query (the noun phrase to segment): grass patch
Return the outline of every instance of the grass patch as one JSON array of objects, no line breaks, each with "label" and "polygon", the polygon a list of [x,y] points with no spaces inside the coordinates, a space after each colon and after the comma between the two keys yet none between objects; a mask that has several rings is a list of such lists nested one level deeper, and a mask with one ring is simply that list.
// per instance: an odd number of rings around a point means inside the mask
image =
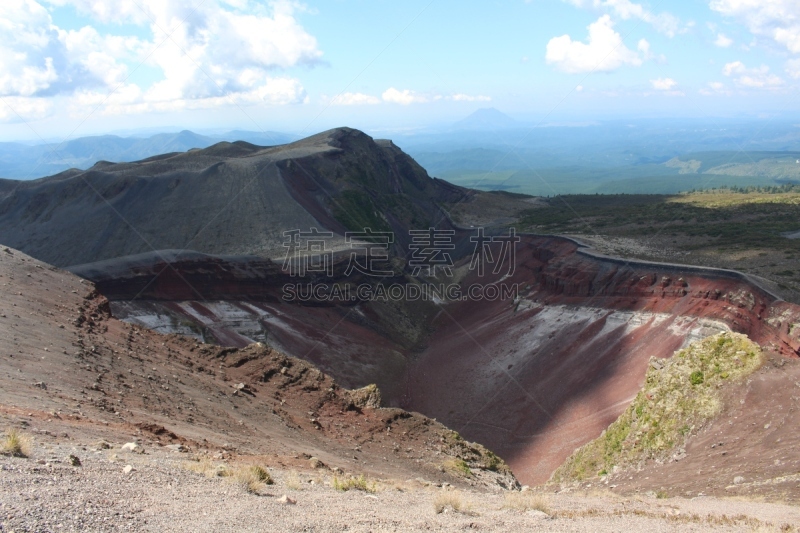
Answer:
[{"label": "grass patch", "polygon": [[352,231],[361,232],[367,227],[376,232],[384,232],[392,230],[381,213],[381,209],[375,204],[368,193],[358,190],[345,190],[338,196],[333,204],[333,216],[348,229]]},{"label": "grass patch", "polygon": [[234,471],[226,465],[222,463],[215,462],[205,456],[196,460],[190,461],[185,465],[187,469],[210,478],[219,477],[228,477],[234,474]]},{"label": "grass patch", "polygon": [[302,490],[302,482],[299,475],[296,471],[292,470],[286,475],[285,482],[286,487],[291,490],[297,491]]},{"label": "grass patch", "polygon": [[791,252],[800,251],[800,241],[784,238],[783,233],[800,230],[800,190],[779,188],[776,192],[719,190],[671,195],[646,195],[628,194],[606,195],[567,195],[550,198],[546,206],[524,212],[520,221],[521,227],[532,232],[566,234],[600,231],[605,234],[634,238],[650,237],[662,234],[669,234],[701,239],[713,239],[713,246],[752,249],[770,249]]},{"label": "grass patch", "polygon": [[248,466],[237,469],[232,478],[249,493],[253,494],[257,494],[267,486],[274,483],[272,478],[267,470],[260,466]]},{"label": "grass patch", "polygon": [[681,446],[722,409],[720,388],[724,383],[739,381],[754,371],[762,364],[763,358],[760,348],[744,335],[732,333],[723,333],[693,344],[664,362],[660,370],[653,365],[648,370],[644,386],[628,409],[598,438],[578,449],[553,475],[553,482],[580,481],[594,476],[601,471],[612,472],[615,466],[626,467],[648,459],[667,459],[674,448]]},{"label": "grass patch", "polygon": [[462,459],[453,459],[448,461],[444,465],[444,469],[449,472],[459,476],[468,478],[473,476],[472,472],[467,462]]},{"label": "grass patch", "polygon": [[0,445],[0,453],[10,456],[24,458],[31,457],[33,442],[30,436],[15,429],[8,429]]},{"label": "grass patch", "polygon": [[275,483],[269,472],[263,467],[259,465],[250,465],[233,468],[223,463],[214,462],[205,456],[197,460],[190,461],[184,465],[189,470],[205,476],[209,478],[226,478],[241,486],[247,492],[253,494],[258,494],[266,486]]},{"label": "grass patch", "polygon": [[461,513],[467,510],[462,494],[457,491],[443,491],[438,493],[437,494],[433,502],[435,513],[440,514],[448,510],[455,512]]},{"label": "grass patch", "polygon": [[536,510],[551,516],[552,512],[548,500],[544,495],[527,492],[508,492],[505,496],[505,501],[502,508],[506,509],[524,512]]},{"label": "grass patch", "polygon": [[337,475],[333,477],[332,485],[335,490],[344,492],[351,490],[358,490],[370,493],[376,492],[376,483],[368,481],[364,475],[361,475],[357,477],[351,477],[344,479],[339,479]]}]

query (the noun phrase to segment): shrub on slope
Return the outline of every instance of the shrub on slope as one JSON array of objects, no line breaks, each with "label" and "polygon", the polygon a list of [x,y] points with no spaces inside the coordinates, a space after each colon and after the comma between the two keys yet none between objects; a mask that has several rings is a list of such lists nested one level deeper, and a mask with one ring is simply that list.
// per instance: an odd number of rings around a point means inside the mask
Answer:
[{"label": "shrub on slope", "polygon": [[553,475],[552,480],[556,482],[578,481],[610,472],[616,465],[622,468],[638,464],[647,459],[666,459],[674,448],[681,446],[722,410],[722,386],[740,381],[758,368],[764,360],[760,348],[744,335],[733,333],[722,333],[690,345],[667,360],[652,359],[646,377],[644,386],[628,409],[599,437],[576,450]]}]

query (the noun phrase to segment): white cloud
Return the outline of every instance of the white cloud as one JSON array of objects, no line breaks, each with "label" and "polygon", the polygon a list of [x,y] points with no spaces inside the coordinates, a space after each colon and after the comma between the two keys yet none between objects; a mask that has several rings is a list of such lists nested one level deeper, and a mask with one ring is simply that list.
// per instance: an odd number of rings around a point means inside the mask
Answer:
[{"label": "white cloud", "polygon": [[474,96],[458,93],[447,97],[447,99],[458,102],[487,102],[491,101],[491,97],[483,95],[478,95]]},{"label": "white cloud", "polygon": [[[648,10],[641,4],[634,3],[629,0],[562,0],[577,7],[591,7],[595,9],[604,9],[612,12],[618,17],[624,20],[633,19],[641,20],[651,25],[658,31],[672,38],[679,33],[684,33],[687,29],[681,27],[681,19],[667,12],[655,14]],[[692,26],[691,22],[688,26]]]},{"label": "white cloud", "polygon": [[800,79],[800,59],[794,59],[786,62],[785,70],[792,78],[796,79]]},{"label": "white cloud", "polygon": [[728,48],[733,44],[733,40],[729,38],[725,35],[720,32],[714,42],[715,46],[723,48]]},{"label": "white cloud", "polygon": [[48,99],[44,98],[28,97],[5,96],[0,98],[0,123],[16,123],[40,119],[50,115],[53,107],[52,102]]},{"label": "white cloud", "polygon": [[652,88],[658,93],[645,93],[645,95],[656,94],[664,96],[679,97],[685,96],[684,92],[675,88],[679,85],[673,78],[658,78],[650,81]]},{"label": "white cloud", "polygon": [[345,106],[356,105],[373,105],[381,103],[381,99],[374,96],[361,93],[353,93],[347,92],[339,95],[330,100],[330,105],[341,105]]},{"label": "white cloud", "polygon": [[616,14],[625,20],[633,18],[641,20],[651,25],[658,31],[672,37],[681,32],[680,23],[680,19],[669,13],[663,12],[659,14],[654,14],[645,9],[641,4],[636,4],[627,0],[606,0],[599,2],[595,0],[595,4],[599,4],[604,7],[613,9]]},{"label": "white cloud", "polygon": [[455,93],[448,95],[433,93],[427,93],[423,94],[407,89],[401,91],[393,87],[391,87],[382,93],[382,100],[387,103],[391,103],[403,105],[407,105],[419,103],[426,103],[442,101],[463,102],[487,102],[491,101],[491,97],[483,95],[470,95],[462,93]]},{"label": "white cloud", "polygon": [[263,83],[250,90],[221,95],[195,98],[182,98],[171,95],[160,95],[151,91],[144,92],[135,84],[124,85],[110,95],[106,92],[94,91],[81,91],[76,94],[70,109],[72,116],[80,117],[89,109],[94,109],[99,107],[101,114],[110,115],[176,111],[198,109],[210,109],[228,105],[246,106],[263,104],[272,105],[284,105],[305,103],[309,101],[305,90],[298,80],[286,77],[274,78],[267,77]]},{"label": "white cloud", "polygon": [[382,94],[382,99],[386,102],[407,105],[414,103],[424,103],[428,101],[426,97],[419,95],[414,92],[407,89],[402,91],[398,90],[393,87],[391,87]]},{"label": "white cloud", "polygon": [[724,95],[728,96],[732,94],[732,90],[731,92],[724,83],[720,82],[709,82],[706,87],[701,88],[698,92],[704,96],[715,96]]},{"label": "white cloud", "polygon": [[722,72],[725,76],[734,78],[737,85],[750,88],[772,88],[780,86],[784,84],[784,80],[775,74],[770,73],[770,68],[765,65],[755,68],[748,68],[740,61],[734,61],[726,64],[723,68]]},{"label": "white cloud", "polygon": [[723,71],[724,76],[730,76],[734,74],[742,73],[746,71],[745,65],[740,61],[736,61],[734,62],[728,63],[724,66]]},{"label": "white cloud", "polygon": [[[266,6],[247,0],[208,0],[199,3],[194,0],[3,0],[0,4],[0,29],[4,37],[0,44],[0,95],[18,97],[50,97],[58,95],[74,95],[71,109],[104,102],[103,112],[202,107],[227,103],[284,105],[308,101],[301,83],[294,78],[275,75],[275,70],[316,63],[322,58],[316,40],[298,23],[295,14],[302,6],[287,0],[279,0]],[[77,30],[66,30],[56,27],[46,7],[71,5],[80,12],[106,24],[131,24],[145,27],[150,35],[148,39],[102,34],[90,24]],[[125,85],[130,71],[149,55],[148,65],[161,71],[163,77],[148,87]]]},{"label": "white cloud", "polygon": [[70,4],[104,22],[119,23],[131,23],[148,26],[153,34],[153,42],[158,43],[167,36],[163,32],[172,33],[171,39],[190,54],[196,62],[210,66],[240,68],[244,67],[285,68],[299,64],[317,62],[322,54],[318,49],[316,40],[296,21],[295,12],[302,7],[289,0],[271,1],[269,10],[255,2],[222,0],[208,0],[201,2],[194,0],[45,0],[57,5]]},{"label": "white cloud", "polygon": [[645,60],[654,58],[650,51],[650,46],[649,42],[645,39],[641,39],[637,44],[637,49],[642,53]]},{"label": "white cloud", "polygon": [[[293,5],[286,2],[274,4],[274,13],[244,14],[225,9],[217,2],[209,0],[187,19],[151,59],[151,63],[161,69],[165,78],[149,89],[154,100],[190,98],[201,99],[266,89],[267,80],[274,69],[291,67],[300,64],[311,64],[319,60],[321,53],[317,48],[316,40],[299,25],[293,16]],[[191,13],[190,8],[194,2],[182,0],[146,0],[143,5],[155,19],[151,26],[155,43],[162,39],[160,28],[170,31]],[[94,8],[110,0],[71,0],[91,4]]]},{"label": "white cloud", "polygon": [[677,83],[674,79],[668,78],[658,78],[660,79],[650,80],[650,81],[653,88],[660,91],[670,91],[676,87]]},{"label": "white cloud", "polygon": [[243,101],[257,103],[250,95],[254,94],[258,99],[271,105],[284,105],[306,103],[308,99],[307,93],[299,80],[286,77],[275,78],[267,77],[264,83],[247,92],[240,93]]},{"label": "white cloud", "polygon": [[104,51],[106,43],[97,42],[91,58],[79,44],[89,39],[89,32],[84,30],[67,32],[54,26],[49,12],[40,4],[33,0],[4,0],[0,5],[0,27],[3,37],[0,41],[0,95],[28,97],[33,96],[48,96],[71,91],[80,86],[100,86],[104,84],[104,77],[120,67],[115,60]]},{"label": "white cloud", "polygon": [[768,38],[795,54],[800,54],[800,3],[796,0],[710,0],[710,8],[724,15],[738,19],[756,36]]},{"label": "white cloud", "polygon": [[641,66],[644,59],[649,56],[649,43],[643,39],[638,44],[639,51],[643,53],[644,57],[626,47],[620,35],[613,28],[613,23],[609,15],[604,15],[588,27],[589,33],[588,42],[575,41],[568,35],[552,38],[547,45],[546,62],[567,73],[604,72],[611,72],[625,65]]}]

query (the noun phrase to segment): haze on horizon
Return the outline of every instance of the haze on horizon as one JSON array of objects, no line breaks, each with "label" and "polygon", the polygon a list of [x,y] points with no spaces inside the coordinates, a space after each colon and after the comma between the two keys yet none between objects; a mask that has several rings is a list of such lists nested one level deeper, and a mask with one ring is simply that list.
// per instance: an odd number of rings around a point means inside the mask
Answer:
[{"label": "haze on horizon", "polygon": [[0,7],[0,23],[6,36],[0,46],[0,140],[49,140],[136,129],[288,131],[302,136],[342,124],[373,131],[414,132],[451,124],[480,108],[494,107],[525,123],[649,117],[783,119],[796,117],[800,108],[795,94],[800,86],[800,4],[792,0],[710,0],[702,2],[642,3],[625,0],[518,0],[494,4],[416,0],[401,3],[356,1],[320,2],[217,0],[5,0]]}]

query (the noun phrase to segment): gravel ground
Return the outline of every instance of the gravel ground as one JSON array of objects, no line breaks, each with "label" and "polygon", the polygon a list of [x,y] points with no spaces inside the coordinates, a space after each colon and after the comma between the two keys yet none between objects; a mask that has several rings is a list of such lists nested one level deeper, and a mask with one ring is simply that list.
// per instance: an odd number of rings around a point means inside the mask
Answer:
[{"label": "gravel ground", "polygon": [[[454,490],[427,484],[422,480],[378,481],[374,492],[333,490],[330,471],[271,471],[276,483],[265,487],[257,494],[251,494],[229,478],[210,478],[186,468],[191,462],[188,455],[161,448],[146,449],[144,454],[124,452],[119,442],[110,449],[66,443],[37,444],[31,458],[0,457],[0,532],[141,531],[213,531],[217,532],[268,531],[548,531],[717,531],[796,531],[800,521],[800,507],[733,500],[625,498],[608,493],[585,494],[487,493]],[[445,495],[461,505],[460,513],[449,508],[438,514],[434,505]],[[510,498],[517,498],[547,511],[509,509]],[[79,456],[83,466],[70,466],[69,455]],[[284,495],[297,503],[281,502]],[[129,474],[123,472],[127,465],[134,468]]]}]

